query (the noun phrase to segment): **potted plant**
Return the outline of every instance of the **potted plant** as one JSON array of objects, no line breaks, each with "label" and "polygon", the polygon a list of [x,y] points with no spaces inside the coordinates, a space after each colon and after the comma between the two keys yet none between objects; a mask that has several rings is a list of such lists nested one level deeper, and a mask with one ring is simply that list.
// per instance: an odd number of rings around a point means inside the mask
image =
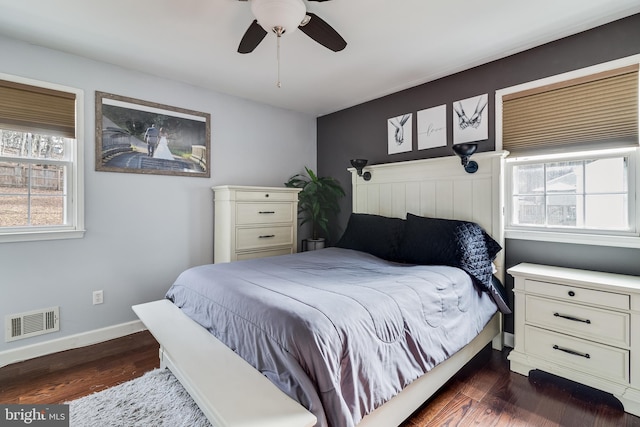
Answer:
[{"label": "potted plant", "polygon": [[319,249],[324,247],[325,240],[324,236],[329,236],[329,222],[331,217],[339,212],[339,199],[345,196],[344,190],[339,182],[335,179],[331,177],[319,177],[310,169],[305,167],[307,175],[297,174],[291,177],[284,185],[288,187],[300,188],[298,208],[302,220],[300,224],[310,223],[312,227],[312,237],[303,242],[303,250]]}]

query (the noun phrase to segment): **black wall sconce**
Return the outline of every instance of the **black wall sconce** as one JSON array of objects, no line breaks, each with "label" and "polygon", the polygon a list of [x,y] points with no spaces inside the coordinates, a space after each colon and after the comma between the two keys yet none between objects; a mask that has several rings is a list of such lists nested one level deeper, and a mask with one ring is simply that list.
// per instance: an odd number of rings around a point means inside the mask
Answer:
[{"label": "black wall sconce", "polygon": [[356,169],[358,176],[362,176],[365,181],[369,181],[371,178],[371,173],[367,171],[363,173],[363,169],[366,165],[368,161],[367,159],[351,159],[350,161],[352,166]]},{"label": "black wall sconce", "polygon": [[467,173],[474,173],[478,170],[478,166],[477,162],[468,160],[477,150],[477,143],[462,143],[460,144],[456,144],[452,146],[453,151],[461,158],[461,163]]}]

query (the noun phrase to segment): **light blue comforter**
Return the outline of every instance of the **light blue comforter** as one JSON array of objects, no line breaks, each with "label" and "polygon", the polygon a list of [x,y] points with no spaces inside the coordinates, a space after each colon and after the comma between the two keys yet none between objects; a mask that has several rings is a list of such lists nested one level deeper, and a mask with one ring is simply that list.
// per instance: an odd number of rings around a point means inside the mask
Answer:
[{"label": "light blue comforter", "polygon": [[346,249],[328,248],[291,255],[195,267],[183,272],[168,291],[167,296],[190,317],[203,326],[272,381],[283,391],[306,407],[318,417],[318,426],[348,427],[357,424],[362,417],[384,403],[413,381],[467,344],[480,332],[496,311],[496,305],[487,294],[476,289],[466,272],[453,267],[404,265],[385,261],[368,254]]}]

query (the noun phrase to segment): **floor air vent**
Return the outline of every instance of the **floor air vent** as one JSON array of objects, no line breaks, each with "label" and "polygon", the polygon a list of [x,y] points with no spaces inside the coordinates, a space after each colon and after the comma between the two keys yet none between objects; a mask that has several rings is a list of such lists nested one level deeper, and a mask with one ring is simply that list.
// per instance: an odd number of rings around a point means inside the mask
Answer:
[{"label": "floor air vent", "polygon": [[54,332],[59,330],[59,306],[45,309],[9,315],[5,316],[5,341],[8,342],[16,340]]}]

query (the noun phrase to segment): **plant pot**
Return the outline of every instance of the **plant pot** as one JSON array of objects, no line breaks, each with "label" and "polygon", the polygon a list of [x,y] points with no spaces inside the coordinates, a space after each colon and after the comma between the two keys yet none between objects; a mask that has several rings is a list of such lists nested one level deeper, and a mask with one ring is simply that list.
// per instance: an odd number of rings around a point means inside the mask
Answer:
[{"label": "plant pot", "polygon": [[302,248],[303,252],[306,251],[310,251],[318,249],[321,249],[325,247],[325,240],[324,238],[321,238],[317,239],[304,239],[302,242]]}]

